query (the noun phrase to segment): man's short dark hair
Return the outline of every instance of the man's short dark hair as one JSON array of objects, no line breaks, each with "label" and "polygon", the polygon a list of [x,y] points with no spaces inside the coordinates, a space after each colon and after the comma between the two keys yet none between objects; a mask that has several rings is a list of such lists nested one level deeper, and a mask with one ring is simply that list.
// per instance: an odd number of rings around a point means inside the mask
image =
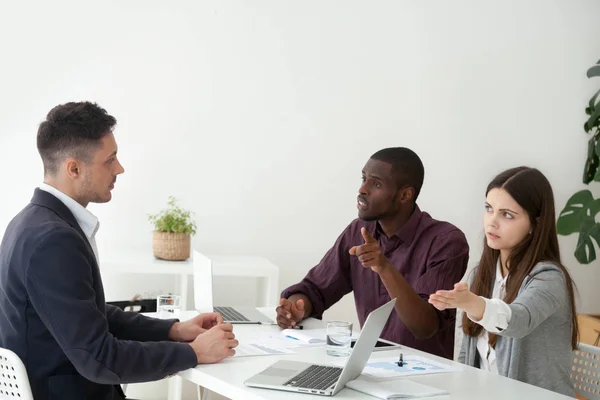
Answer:
[{"label": "man's short dark hair", "polygon": [[409,149],[404,147],[396,147],[392,148],[386,148],[379,151],[372,155],[370,159],[378,160],[392,165],[392,173],[397,183],[399,188],[407,185],[413,188],[415,192],[414,199],[415,202],[422,188],[424,177],[424,168],[422,162],[416,153]]},{"label": "man's short dark hair", "polygon": [[56,174],[60,163],[66,158],[73,157],[86,162],[90,162],[93,150],[98,146],[101,139],[112,131],[116,123],[116,119],[95,103],[87,102],[71,102],[54,107],[48,114],[45,121],[40,124],[37,135],[37,147],[43,162],[45,174]]}]

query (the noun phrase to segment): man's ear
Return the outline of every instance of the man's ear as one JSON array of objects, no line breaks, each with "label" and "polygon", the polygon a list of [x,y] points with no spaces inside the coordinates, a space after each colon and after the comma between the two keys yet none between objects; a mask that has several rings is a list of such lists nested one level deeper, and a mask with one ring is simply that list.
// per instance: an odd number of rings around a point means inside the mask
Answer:
[{"label": "man's ear", "polygon": [[71,179],[76,179],[80,176],[81,172],[81,167],[79,162],[75,158],[72,158],[65,160],[64,165],[66,170],[67,176]]},{"label": "man's ear", "polygon": [[400,189],[400,192],[398,197],[401,203],[408,203],[412,202],[414,198],[415,192],[414,188],[408,186]]}]

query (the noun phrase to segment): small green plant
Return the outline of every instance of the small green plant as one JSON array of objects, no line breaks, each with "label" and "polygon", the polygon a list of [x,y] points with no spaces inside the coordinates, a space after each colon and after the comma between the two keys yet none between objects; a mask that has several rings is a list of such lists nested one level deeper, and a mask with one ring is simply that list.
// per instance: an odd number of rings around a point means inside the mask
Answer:
[{"label": "small green plant", "polygon": [[168,207],[157,214],[147,216],[149,221],[154,224],[155,231],[159,232],[186,233],[192,235],[196,234],[196,223],[191,218],[191,212],[180,208],[177,204],[177,200],[173,196],[169,196]]}]

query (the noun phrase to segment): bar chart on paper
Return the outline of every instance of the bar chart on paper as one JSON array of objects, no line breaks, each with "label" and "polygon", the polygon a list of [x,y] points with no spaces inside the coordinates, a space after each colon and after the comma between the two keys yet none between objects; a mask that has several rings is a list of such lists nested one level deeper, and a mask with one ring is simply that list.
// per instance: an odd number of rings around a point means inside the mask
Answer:
[{"label": "bar chart on paper", "polygon": [[294,351],[278,346],[273,346],[266,343],[240,343],[236,349],[236,353],[234,357],[256,356],[261,355],[277,355],[290,354],[294,353]]},{"label": "bar chart on paper", "polygon": [[424,357],[407,355],[403,359],[403,365],[399,367],[396,363],[399,358],[389,358],[371,359],[367,364],[362,373],[378,379],[388,379],[407,376],[453,372],[459,369]]},{"label": "bar chart on paper", "polygon": [[293,349],[301,347],[306,347],[311,346],[307,343],[305,344],[297,338],[292,338],[285,336],[278,332],[279,333],[268,333],[245,336],[239,339],[239,345],[236,349],[235,357],[240,357],[262,355],[279,355],[296,353]]}]

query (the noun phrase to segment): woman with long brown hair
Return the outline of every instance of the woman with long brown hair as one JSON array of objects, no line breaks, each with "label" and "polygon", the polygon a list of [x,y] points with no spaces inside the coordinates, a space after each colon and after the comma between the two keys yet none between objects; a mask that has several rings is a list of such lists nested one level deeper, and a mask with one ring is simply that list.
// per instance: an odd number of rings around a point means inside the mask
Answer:
[{"label": "woman with long brown hair", "polygon": [[485,238],[480,262],[469,277],[470,285],[458,282],[451,291],[438,291],[430,296],[429,302],[439,309],[458,308],[463,310],[462,328],[465,333],[459,358],[460,362],[570,396],[574,395],[569,376],[571,351],[576,348],[578,339],[573,282],[567,270],[561,263],[556,230],[554,199],[551,185],[543,174],[535,168],[518,167],[505,171],[494,178],[487,188],[484,218]]}]

